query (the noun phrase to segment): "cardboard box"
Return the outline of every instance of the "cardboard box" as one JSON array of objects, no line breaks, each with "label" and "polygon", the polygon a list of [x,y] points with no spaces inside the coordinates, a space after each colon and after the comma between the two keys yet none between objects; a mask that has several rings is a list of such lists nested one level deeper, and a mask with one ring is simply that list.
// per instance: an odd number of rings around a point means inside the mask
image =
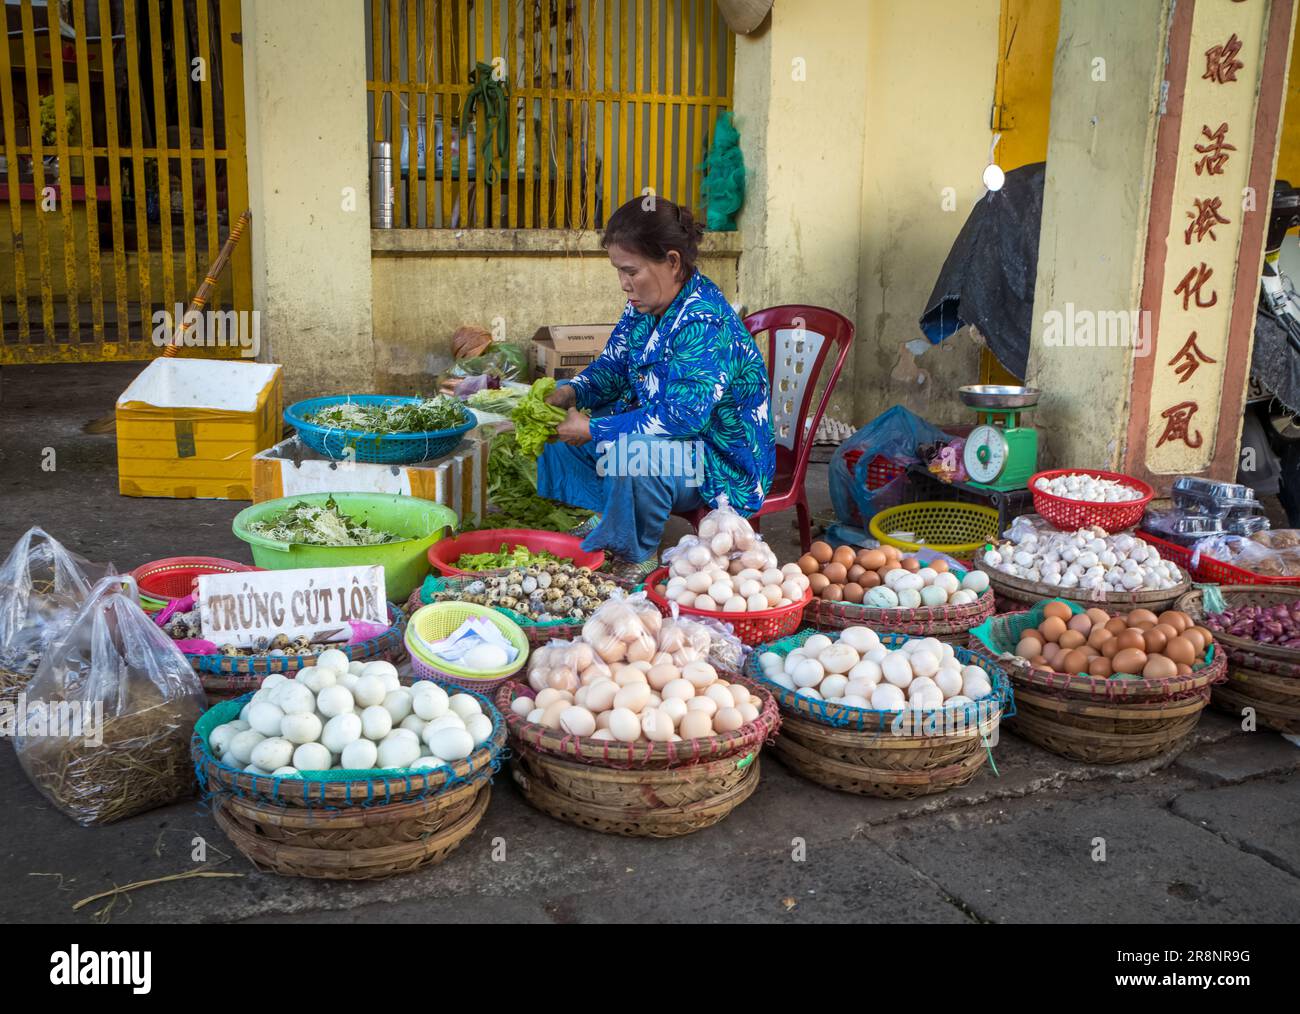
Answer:
[{"label": "cardboard box", "polygon": [[120,494],[131,496],[248,500],[251,496],[249,472],[251,458],[258,452],[275,444],[282,434],[282,366],[272,364],[159,357],[149,364],[118,398],[115,415]]},{"label": "cardboard box", "polygon": [[314,492],[372,492],[402,494],[438,502],[452,509],[459,519],[480,519],[487,503],[487,474],[488,442],[472,437],[476,430],[450,454],[421,463],[404,465],[332,461],[314,452],[294,436],[254,456],[252,460],[252,499],[256,502]]},{"label": "cardboard box", "polygon": [[535,379],[548,376],[557,380],[570,379],[588,365],[604,350],[615,325],[611,324],[543,326],[535,333],[530,342],[530,359]]}]

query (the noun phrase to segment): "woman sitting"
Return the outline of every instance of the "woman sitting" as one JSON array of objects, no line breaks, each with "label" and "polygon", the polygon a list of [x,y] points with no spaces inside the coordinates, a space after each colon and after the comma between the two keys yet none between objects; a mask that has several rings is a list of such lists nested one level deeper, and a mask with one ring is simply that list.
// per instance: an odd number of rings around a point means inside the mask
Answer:
[{"label": "woman sitting", "polygon": [[629,301],[602,354],[576,377],[559,385],[549,401],[570,411],[557,432],[561,443],[548,444],[538,462],[538,488],[540,495],[599,513],[584,535],[583,550],[606,550],[621,563],[640,564],[646,574],[657,564],[657,551],[669,514],[725,502],[744,515],[759,509],[773,480],[775,461],[767,369],[757,345],[717,286],[695,268],[701,231],[688,210],[658,197],[627,202],[609,219],[602,240]]}]

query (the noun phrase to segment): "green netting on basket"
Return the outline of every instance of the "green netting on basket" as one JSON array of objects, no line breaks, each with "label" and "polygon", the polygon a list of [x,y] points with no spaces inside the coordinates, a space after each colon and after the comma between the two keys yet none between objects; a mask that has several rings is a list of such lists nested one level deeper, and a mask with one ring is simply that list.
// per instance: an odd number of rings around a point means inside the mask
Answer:
[{"label": "green netting on basket", "polygon": [[[1006,671],[966,648],[952,646],[956,657],[965,664],[978,666],[988,673],[993,691],[990,696],[957,708],[923,709],[919,720],[911,719],[916,713],[909,709],[890,711],[835,704],[795,693],[767,678],[758,660],[767,651],[783,657],[802,645],[813,635],[822,634],[836,641],[839,634],[810,628],[776,641],[756,646],[746,661],[744,675],[758,683],[774,695],[780,704],[799,712],[801,716],[836,728],[884,734],[940,734],[979,725],[995,708],[1004,717],[1015,716],[1014,696]],[[906,641],[923,639],[907,634],[885,633],[878,635],[882,646],[898,650]]]},{"label": "green netting on basket", "polygon": [[[405,782],[402,795],[413,798],[438,795],[465,784],[482,781],[495,775],[504,759],[504,748],[497,743],[505,726],[504,718],[489,699],[483,695],[456,685],[434,681],[450,695],[468,694],[476,699],[493,724],[492,735],[462,763],[469,769],[461,773],[448,763],[429,769],[348,769],[300,772],[296,775],[277,776],[253,774],[224,763],[213,754],[208,745],[213,730],[218,726],[237,719],[244,706],[252,701],[252,693],[214,705],[203,714],[195,725],[193,738],[196,776],[205,795],[214,795],[229,789],[210,787],[206,766],[210,764],[232,775],[243,775],[251,780],[255,795],[279,799],[288,796],[309,801],[318,796],[324,802],[323,793],[313,793],[313,785],[319,789],[328,784],[357,783],[355,795],[350,788],[347,794],[347,803],[388,802],[393,794],[387,783]],[[375,790],[375,782],[385,783],[384,790]],[[486,758],[477,756],[486,749]]]}]

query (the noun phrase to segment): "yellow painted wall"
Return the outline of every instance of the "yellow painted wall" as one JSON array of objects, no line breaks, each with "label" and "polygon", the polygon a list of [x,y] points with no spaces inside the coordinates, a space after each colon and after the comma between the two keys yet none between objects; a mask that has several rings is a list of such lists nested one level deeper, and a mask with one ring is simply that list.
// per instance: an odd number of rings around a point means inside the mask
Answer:
[{"label": "yellow painted wall", "polygon": [[[581,242],[571,234],[568,240],[519,233],[516,251],[472,252],[376,252],[373,261],[375,374],[378,390],[394,393],[430,391],[432,378],[451,364],[450,338],[461,324],[480,324],[491,329],[499,316],[508,340],[526,342],[540,325],[614,322],[622,312],[626,301],[612,266],[590,233]],[[733,300],[737,297],[736,257],[732,254],[702,256],[698,266]]]},{"label": "yellow painted wall", "polygon": [[[979,350],[965,330],[916,356],[905,345],[923,337],[917,321],[953,242],[983,190],[981,175],[988,158],[990,112],[994,90],[999,17],[999,0],[976,0],[958,5],[940,0],[914,0],[908,3],[874,0],[868,6],[866,154],[861,172],[860,253],[858,283],[855,420],[861,424],[896,402],[938,423],[971,421],[970,413],[954,397],[957,386],[978,381]],[[943,210],[944,188],[955,190],[955,210]],[[918,27],[924,26],[924,44],[918,44]]]},{"label": "yellow painted wall", "polygon": [[1288,180],[1294,186],[1300,186],[1300,18],[1297,19],[1291,54],[1290,71],[1287,87],[1281,140],[1276,174],[1277,178]]},{"label": "yellow painted wall", "polygon": [[248,239],[253,252],[254,308],[262,313],[261,330],[266,359],[284,364],[287,399],[369,388],[373,372],[370,228],[363,5],[357,0],[314,0],[309,5],[278,0],[242,0],[249,184],[253,217]]},{"label": "yellow painted wall", "polygon": [[[1091,347],[1046,346],[1042,340],[1047,312],[1066,313],[1069,307],[1094,313],[1124,311],[1139,307],[1161,78],[1169,0],[1062,0],[1060,36],[1063,41],[1056,65],[1032,336],[1027,381],[1044,392],[1033,418],[1040,432],[1040,467],[1117,468],[1121,461],[1128,422],[1129,387],[1133,350],[1122,346]],[[1092,59],[1105,56],[1105,84],[1091,80]]]}]

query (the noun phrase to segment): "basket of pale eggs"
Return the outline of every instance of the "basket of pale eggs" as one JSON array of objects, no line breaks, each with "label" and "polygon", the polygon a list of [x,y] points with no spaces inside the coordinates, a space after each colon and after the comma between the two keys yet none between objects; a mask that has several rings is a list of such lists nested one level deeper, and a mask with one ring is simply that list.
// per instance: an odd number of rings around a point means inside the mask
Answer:
[{"label": "basket of pale eggs", "polygon": [[1011,707],[1011,688],[1003,670],[962,647],[930,638],[912,638],[902,634],[879,634],[866,627],[849,627],[832,636],[809,630],[758,648],[746,663],[746,674],[775,695],[782,715],[781,733],[772,746],[783,762],[804,777],[836,790],[887,798],[911,798],[955,788],[972,780],[989,758],[1001,720]]}]

